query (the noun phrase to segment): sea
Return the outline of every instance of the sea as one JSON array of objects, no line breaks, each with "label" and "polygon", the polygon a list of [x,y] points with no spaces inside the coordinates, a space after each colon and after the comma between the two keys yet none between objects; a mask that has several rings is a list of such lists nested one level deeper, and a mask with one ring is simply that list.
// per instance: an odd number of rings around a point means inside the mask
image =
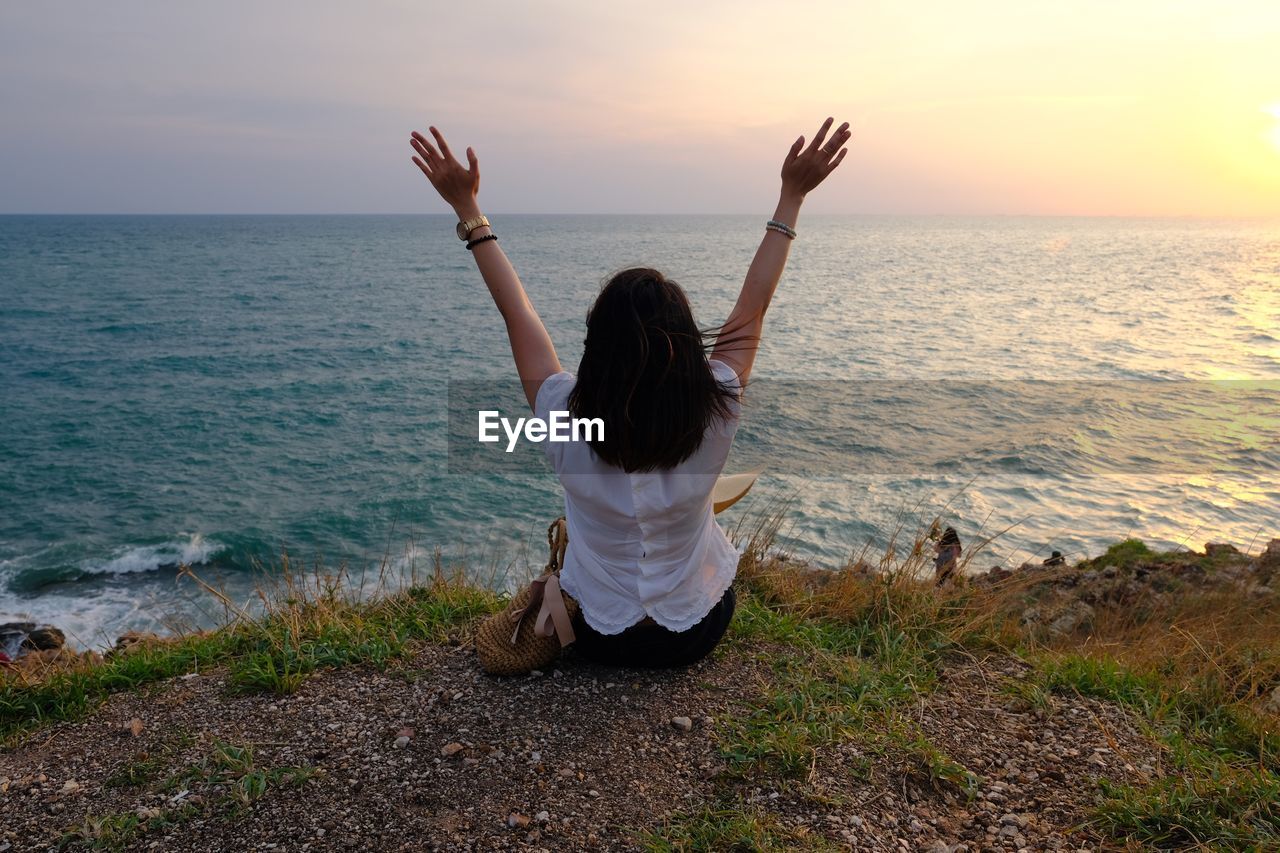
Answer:
[{"label": "sea", "polygon": [[[348,579],[426,577],[437,565],[462,568],[483,583],[511,585],[545,562],[545,528],[562,510],[560,492],[536,449],[513,458],[491,444],[479,455],[459,388],[509,388],[515,374],[503,324],[449,216],[44,216],[0,215],[0,622],[30,619],[57,624],[81,647],[101,647],[125,630],[173,631],[215,624],[287,569],[294,578],[343,571]],[[1162,548],[1197,548],[1216,540],[1255,552],[1280,533],[1280,222],[1176,219],[805,216],[767,321],[729,471],[764,468],[751,494],[719,519],[740,543],[762,526],[777,525],[774,546],[826,568],[906,544],[935,519],[957,529],[976,569],[1043,559],[1055,550],[1078,560],[1130,536]],[[702,326],[724,321],[763,232],[762,216],[621,216],[494,215],[493,224],[569,370],[579,362],[590,301],[612,271],[653,266],[685,286]],[[226,597],[211,596],[182,566]]]}]

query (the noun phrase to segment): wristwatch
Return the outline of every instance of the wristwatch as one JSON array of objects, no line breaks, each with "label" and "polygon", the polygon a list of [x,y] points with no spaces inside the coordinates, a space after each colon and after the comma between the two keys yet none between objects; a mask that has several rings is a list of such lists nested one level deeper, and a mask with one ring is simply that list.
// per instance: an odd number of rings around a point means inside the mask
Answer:
[{"label": "wristwatch", "polygon": [[459,238],[464,241],[468,239],[471,232],[478,228],[490,225],[489,221],[485,215],[480,216],[457,223],[457,234]]}]

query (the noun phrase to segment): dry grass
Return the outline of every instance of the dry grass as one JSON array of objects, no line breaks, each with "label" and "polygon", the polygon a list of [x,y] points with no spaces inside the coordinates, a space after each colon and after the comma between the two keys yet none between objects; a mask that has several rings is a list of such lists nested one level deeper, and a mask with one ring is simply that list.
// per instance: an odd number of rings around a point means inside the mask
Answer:
[{"label": "dry grass", "polygon": [[1082,642],[1067,637],[1047,644],[1050,651],[1116,661],[1134,670],[1154,672],[1213,693],[1224,703],[1252,702],[1266,696],[1280,684],[1280,596],[1262,596],[1237,588],[1209,590],[1195,595],[1177,596],[1143,607],[1114,606],[1098,607],[1090,634]]}]

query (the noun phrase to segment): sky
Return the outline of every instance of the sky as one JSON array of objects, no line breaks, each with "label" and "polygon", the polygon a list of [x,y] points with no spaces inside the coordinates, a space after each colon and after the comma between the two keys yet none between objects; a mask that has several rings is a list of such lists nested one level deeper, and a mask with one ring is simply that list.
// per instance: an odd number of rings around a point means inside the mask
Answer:
[{"label": "sky", "polygon": [[1177,216],[1280,216],[1280,2],[1145,0],[899,2],[629,2],[463,2],[230,0],[207,3],[51,0],[0,4],[0,213],[448,213],[410,160],[409,131],[438,125],[457,151],[473,145],[480,159],[482,210],[497,213],[772,213],[783,155],[798,135],[810,136],[826,115],[851,122],[854,135],[844,164],[805,204],[817,213]]}]

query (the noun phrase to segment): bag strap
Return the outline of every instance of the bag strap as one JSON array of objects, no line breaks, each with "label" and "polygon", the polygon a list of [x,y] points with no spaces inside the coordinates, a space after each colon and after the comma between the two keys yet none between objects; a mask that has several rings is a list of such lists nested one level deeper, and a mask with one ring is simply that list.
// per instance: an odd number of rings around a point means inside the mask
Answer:
[{"label": "bag strap", "polygon": [[557,572],[562,568],[568,540],[566,518],[562,516],[551,523],[548,528],[547,535],[549,550],[549,559],[545,572]]},{"label": "bag strap", "polygon": [[533,580],[530,585],[530,596],[526,607],[511,612],[510,618],[514,625],[511,641],[512,645],[516,644],[521,625],[525,616],[535,611],[534,634],[540,637],[558,636],[562,648],[574,642],[576,638],[560,587],[558,575],[549,572]]}]

